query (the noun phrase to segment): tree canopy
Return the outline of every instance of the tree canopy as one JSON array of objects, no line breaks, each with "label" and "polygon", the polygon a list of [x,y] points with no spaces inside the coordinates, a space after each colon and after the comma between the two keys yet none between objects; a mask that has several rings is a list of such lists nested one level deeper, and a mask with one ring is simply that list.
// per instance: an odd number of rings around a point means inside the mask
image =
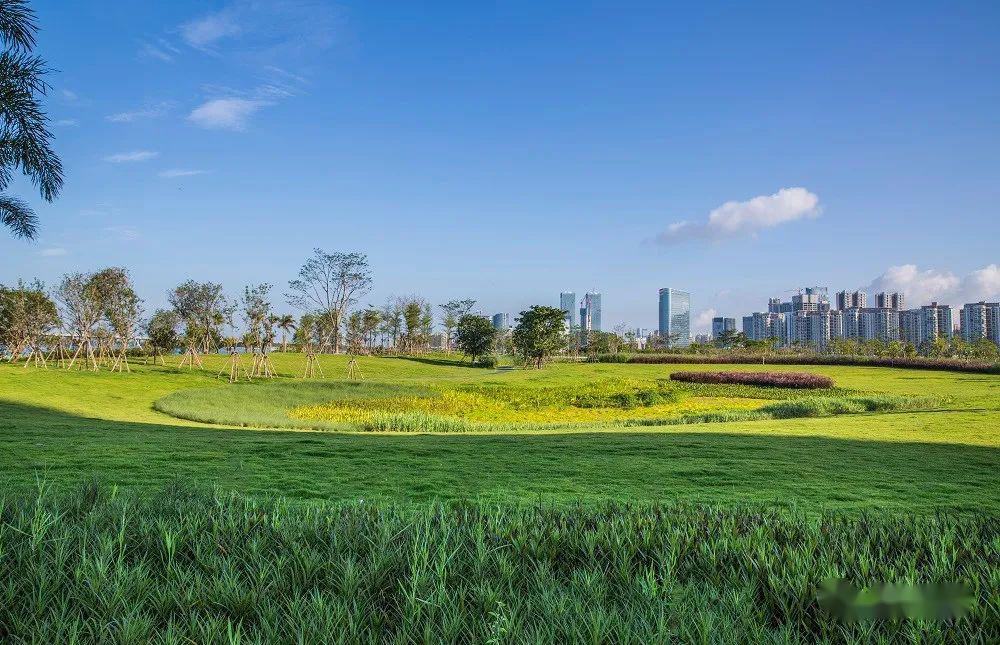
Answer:
[{"label": "tree canopy", "polygon": [[525,362],[533,361],[537,367],[541,367],[545,358],[562,349],[565,343],[564,334],[564,313],[561,309],[549,306],[535,305],[520,313],[515,327],[512,334],[512,343],[516,351],[521,355]]},{"label": "tree canopy", "polygon": [[456,326],[456,341],[458,348],[475,362],[493,352],[497,333],[490,320],[484,316],[471,314],[465,314],[458,319]]}]

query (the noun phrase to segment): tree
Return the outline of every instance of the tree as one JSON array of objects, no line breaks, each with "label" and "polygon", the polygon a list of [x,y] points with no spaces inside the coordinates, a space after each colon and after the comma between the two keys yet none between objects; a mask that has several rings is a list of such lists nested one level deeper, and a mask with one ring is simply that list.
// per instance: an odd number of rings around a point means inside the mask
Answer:
[{"label": "tree", "polygon": [[458,347],[464,354],[468,355],[473,362],[477,362],[480,358],[493,352],[498,330],[494,328],[490,320],[484,316],[471,314],[464,314],[458,320],[456,326],[456,342]]},{"label": "tree", "polygon": [[[300,270],[298,279],[289,282],[289,291],[286,295],[287,303],[327,320],[326,330],[331,335],[334,353],[339,353],[341,329],[345,311],[371,289],[372,276],[367,257],[364,253],[328,253],[316,248],[312,257],[308,259]],[[323,339],[323,344],[329,344],[330,337]]]},{"label": "tree", "polygon": [[263,283],[258,285],[245,287],[242,303],[242,311],[246,329],[245,337],[245,348],[253,354],[253,359],[248,377],[260,376],[269,377],[274,375],[268,355],[268,350],[274,342],[274,323],[276,319],[271,312],[271,304],[268,297],[271,288],[270,284]]},{"label": "tree", "polygon": [[[0,191],[5,191],[13,180],[15,171],[19,171],[28,177],[38,189],[42,198],[47,202],[53,201],[63,186],[62,163],[51,146],[52,135],[48,128],[48,118],[39,101],[47,92],[50,86],[42,79],[48,70],[44,60],[32,54],[37,30],[35,15],[24,0],[3,0],[0,4],[0,38],[6,50],[0,55]],[[0,221],[16,237],[34,239],[37,234],[37,217],[28,204],[19,198],[0,193]]]},{"label": "tree", "polygon": [[536,367],[541,367],[545,358],[562,348],[564,344],[564,312],[558,308],[538,305],[534,305],[527,310],[521,312],[518,319],[512,335],[512,342],[516,351],[522,356],[525,362],[534,361]]},{"label": "tree", "polygon": [[78,273],[65,274],[56,290],[55,295],[62,308],[62,319],[73,335],[76,349],[66,368],[71,368],[82,352],[84,364],[94,370],[99,369],[93,346],[98,326],[104,314],[103,292],[96,278],[97,274]]},{"label": "tree", "polygon": [[746,338],[743,334],[732,329],[725,329],[713,340],[716,347],[724,349],[731,349],[741,347]]},{"label": "tree", "polygon": [[115,371],[130,371],[127,358],[128,347],[136,335],[142,314],[141,300],[135,292],[131,279],[126,269],[118,267],[112,267],[95,274],[94,279],[103,309],[103,315],[108,324],[111,338],[111,347],[114,358],[111,369]]},{"label": "tree", "polygon": [[0,284],[0,346],[4,347],[11,353],[10,360],[15,362],[25,349],[29,350],[28,360],[34,359],[36,365],[46,365],[41,348],[44,339],[59,322],[57,307],[45,291],[44,284],[37,280],[27,284],[20,280],[15,288],[6,288]]},{"label": "tree", "polygon": [[453,336],[460,319],[465,315],[469,313],[477,301],[473,299],[465,299],[463,300],[453,300],[439,306],[443,313],[442,323],[445,333],[444,337],[445,341],[445,349],[450,351],[452,343]]},{"label": "tree", "polygon": [[158,356],[161,360],[161,364],[165,364],[163,356],[176,350],[180,339],[177,331],[181,321],[177,313],[171,310],[157,309],[146,325],[146,331],[152,351],[154,366]]},{"label": "tree", "polygon": [[300,316],[299,321],[294,333],[293,340],[299,347],[301,352],[308,352],[316,341],[316,316],[306,313]]},{"label": "tree", "polygon": [[402,308],[402,316],[405,327],[404,342],[405,350],[412,353],[423,344],[422,334],[424,327],[424,315],[425,307],[422,301],[414,297],[405,302]]},{"label": "tree", "polygon": [[277,317],[275,324],[281,331],[281,352],[284,353],[287,349],[287,337],[289,333],[294,333],[296,326],[294,316],[290,314],[284,314]]},{"label": "tree", "polygon": [[586,347],[587,353],[591,355],[600,354],[617,353],[621,342],[620,337],[613,333],[596,330],[587,330]]},{"label": "tree", "polygon": [[200,283],[193,280],[188,280],[177,287],[167,295],[169,302],[184,324],[184,337],[187,350],[185,360],[189,360],[192,368],[195,362],[201,364],[198,354],[199,350],[203,353],[208,353],[221,339],[220,328],[232,315],[234,308],[223,295],[223,289],[220,284],[208,282]]}]

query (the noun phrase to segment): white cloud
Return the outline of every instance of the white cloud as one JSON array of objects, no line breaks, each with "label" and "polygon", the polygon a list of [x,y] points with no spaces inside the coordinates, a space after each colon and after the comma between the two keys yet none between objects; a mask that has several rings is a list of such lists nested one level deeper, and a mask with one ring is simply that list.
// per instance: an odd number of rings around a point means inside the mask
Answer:
[{"label": "white cloud", "polygon": [[289,61],[297,58],[310,56],[328,47],[333,41],[338,21],[337,10],[326,0],[233,0],[220,10],[203,15],[180,25],[177,31],[184,42],[191,47],[205,52],[218,53],[222,50],[258,64],[272,64],[277,61]]},{"label": "white cloud", "polygon": [[188,117],[189,121],[201,127],[208,129],[223,129],[237,131],[241,131],[245,129],[251,116],[258,110],[268,104],[268,102],[256,99],[238,98],[219,98],[209,100],[193,110]]},{"label": "white cloud", "polygon": [[142,43],[139,52],[139,56],[143,58],[150,58],[166,62],[172,62],[178,50],[161,39],[158,44],[154,44],[147,42]]},{"label": "white cloud", "polygon": [[1000,299],[1000,265],[991,264],[962,276],[958,276],[951,272],[932,269],[920,270],[915,263],[890,267],[868,285],[868,292],[875,293],[883,291],[905,293],[907,307],[916,307],[936,301],[945,304],[960,306],[966,303],[987,300],[995,301]]},{"label": "white cloud", "polygon": [[199,49],[210,48],[222,39],[240,34],[243,30],[236,21],[236,13],[231,7],[185,23],[180,26],[180,34],[184,41],[192,47]]},{"label": "white cloud", "polygon": [[154,151],[142,150],[118,153],[104,157],[105,161],[113,163],[125,163],[146,161],[156,157],[160,154]]},{"label": "white cloud", "polygon": [[64,99],[68,101],[75,101],[79,98],[77,94],[71,90],[67,89],[62,89],[61,93]]},{"label": "white cloud", "polygon": [[57,127],[75,127],[79,122],[75,119],[61,119],[54,122],[53,125]]},{"label": "white cloud", "polygon": [[146,119],[157,118],[165,115],[173,108],[173,103],[169,102],[160,102],[137,110],[122,112],[106,116],[106,120],[110,122],[121,123],[126,123]]},{"label": "white cloud", "polygon": [[63,256],[67,254],[67,249],[60,247],[49,247],[38,251],[39,255],[45,257],[54,257]]},{"label": "white cloud", "polygon": [[120,241],[133,241],[139,238],[140,236],[138,229],[132,226],[122,225],[117,226],[110,226],[105,228],[106,231]]},{"label": "white cloud", "polygon": [[193,176],[205,174],[209,171],[204,170],[190,169],[167,169],[158,173],[159,177],[164,178],[173,178]]},{"label": "white cloud", "polygon": [[758,196],[743,202],[732,201],[727,202],[710,212],[705,222],[693,222],[683,221],[670,224],[666,230],[657,236],[656,241],[662,244],[670,244],[692,240],[715,240],[747,235],[753,235],[760,231],[805,218],[817,217],[820,212],[819,197],[804,188],[782,188],[776,194]]},{"label": "white cloud", "polygon": [[698,313],[694,321],[692,332],[703,332],[710,331],[711,327],[712,319],[718,315],[717,310],[713,308],[709,308]]}]

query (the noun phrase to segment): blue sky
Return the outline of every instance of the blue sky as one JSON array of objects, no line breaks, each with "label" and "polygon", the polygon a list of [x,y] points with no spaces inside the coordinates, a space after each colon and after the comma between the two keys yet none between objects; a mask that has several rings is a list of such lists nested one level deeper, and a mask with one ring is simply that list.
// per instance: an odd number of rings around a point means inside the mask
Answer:
[{"label": "blue sky", "polygon": [[0,283],[36,276],[53,283],[64,271],[129,266],[150,309],[165,304],[165,290],[188,278],[223,282],[233,295],[249,283],[272,282],[278,295],[313,247],[368,252],[375,273],[374,303],[392,294],[418,294],[434,302],[475,297],[485,312],[518,311],[533,303],[557,304],[560,290],[602,291],[605,323],[655,327],[658,287],[688,288],[696,314],[742,315],[799,286],[905,289],[912,304],[1000,297],[1000,181],[1000,6],[992,3],[886,3],[808,7],[803,3],[731,6],[704,3],[454,2],[320,2],[313,0],[254,0],[227,2],[48,2],[35,2],[41,28],[38,49],[54,69],[49,109],[68,178],[60,200],[44,205],[23,181],[13,191],[30,198],[42,220],[41,239],[34,245],[0,235]]}]

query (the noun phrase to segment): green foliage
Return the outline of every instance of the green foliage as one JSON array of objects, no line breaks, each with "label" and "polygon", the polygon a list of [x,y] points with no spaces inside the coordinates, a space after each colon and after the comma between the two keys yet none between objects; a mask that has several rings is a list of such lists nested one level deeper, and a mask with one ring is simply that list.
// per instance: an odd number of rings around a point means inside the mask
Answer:
[{"label": "green foliage", "polygon": [[562,349],[565,344],[564,339],[564,312],[559,308],[537,305],[533,305],[527,310],[521,312],[512,333],[512,343],[515,349],[525,362],[533,361],[537,367],[541,367],[545,358]]},{"label": "green foliage", "polygon": [[25,283],[19,280],[16,286],[8,288],[0,284],[0,346],[13,354],[29,346],[37,346],[45,336],[58,324],[59,318],[56,305],[46,293],[44,284],[37,280],[31,283]]},{"label": "green foliage", "polygon": [[[50,87],[43,78],[49,70],[45,61],[31,53],[34,47],[37,28],[34,13],[23,0],[4,0],[0,5],[0,37],[5,49],[0,55],[0,143],[0,190],[7,190],[17,170],[26,175],[39,190],[42,200],[52,202],[63,187],[62,162],[51,146],[52,135],[48,128],[48,118],[41,104],[41,99]],[[27,202],[13,196],[0,193],[0,223],[8,228],[14,236],[34,239],[37,234],[37,217]]]},{"label": "green foliage", "polygon": [[498,330],[494,328],[490,320],[484,316],[469,314],[463,314],[457,322],[457,335],[456,340],[458,348],[475,362],[493,351]]},{"label": "green foliage", "polygon": [[180,318],[175,311],[171,310],[158,309],[149,320],[146,326],[146,332],[150,343],[156,353],[161,354],[171,353],[179,346],[178,328],[180,324]]},{"label": "green foliage", "polygon": [[[827,512],[815,515],[747,506],[727,507],[622,502],[593,506],[498,505],[469,502],[408,507],[365,500],[305,505],[173,485],[147,498],[93,483],[60,496],[45,489],[7,496],[0,507],[0,552],[5,574],[0,580],[0,639],[15,642],[326,642],[332,637],[348,642],[996,642],[1000,637],[1000,586],[994,560],[1000,525],[993,516],[946,514],[902,516],[879,510],[856,516]],[[968,614],[953,620],[844,622],[824,611],[817,599],[827,579],[845,578],[861,588],[888,582],[943,584],[962,581],[972,593]]]}]

